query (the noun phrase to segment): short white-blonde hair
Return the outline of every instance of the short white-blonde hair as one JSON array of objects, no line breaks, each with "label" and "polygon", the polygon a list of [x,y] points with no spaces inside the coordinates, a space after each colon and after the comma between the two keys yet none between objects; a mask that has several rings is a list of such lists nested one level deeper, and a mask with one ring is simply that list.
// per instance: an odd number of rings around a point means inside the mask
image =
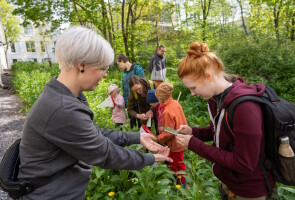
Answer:
[{"label": "short white-blonde hair", "polygon": [[76,26],[68,29],[58,37],[55,48],[55,53],[56,59],[59,65],[60,70],[74,68],[78,63],[90,66],[91,67],[99,65],[99,68],[104,68],[112,64],[114,60],[114,52],[111,46],[102,36],[98,34],[94,31],[87,28]]}]

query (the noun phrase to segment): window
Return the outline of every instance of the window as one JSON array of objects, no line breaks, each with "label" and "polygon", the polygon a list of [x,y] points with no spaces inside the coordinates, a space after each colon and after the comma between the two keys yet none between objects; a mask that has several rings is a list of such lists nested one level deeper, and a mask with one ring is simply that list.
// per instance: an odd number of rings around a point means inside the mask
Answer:
[{"label": "window", "polygon": [[41,50],[42,52],[46,52],[46,46],[44,42],[40,42]]},{"label": "window", "polygon": [[45,58],[44,57],[43,62],[51,62],[51,58]]},{"label": "window", "polygon": [[32,41],[27,41],[26,44],[27,52],[35,52],[35,43]]},{"label": "window", "polygon": [[27,35],[33,35],[33,30],[31,25],[26,25],[28,26],[24,27],[24,34]]},{"label": "window", "polygon": [[14,62],[12,63],[15,63],[19,60],[16,59],[11,60]]},{"label": "window", "polygon": [[28,61],[34,62],[38,62],[37,59],[38,58],[28,58]]},{"label": "window", "polygon": [[12,43],[11,46],[11,52],[16,52],[15,45],[15,43]]}]

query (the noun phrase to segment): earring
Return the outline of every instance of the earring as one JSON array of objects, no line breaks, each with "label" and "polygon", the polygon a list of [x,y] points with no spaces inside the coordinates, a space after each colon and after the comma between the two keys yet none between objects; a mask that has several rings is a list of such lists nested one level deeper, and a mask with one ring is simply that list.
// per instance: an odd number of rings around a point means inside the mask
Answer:
[{"label": "earring", "polygon": [[84,69],[83,69],[79,72],[84,73]]}]

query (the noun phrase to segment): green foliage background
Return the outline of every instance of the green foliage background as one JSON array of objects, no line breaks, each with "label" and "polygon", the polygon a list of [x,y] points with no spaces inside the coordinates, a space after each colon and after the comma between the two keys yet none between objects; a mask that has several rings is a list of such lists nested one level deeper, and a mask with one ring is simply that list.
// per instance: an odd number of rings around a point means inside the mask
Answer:
[{"label": "green foliage background", "polygon": [[[190,151],[186,151],[184,159],[187,167],[187,183],[190,189],[177,189],[175,180],[170,172],[164,164],[147,167],[141,170],[135,171],[122,170],[122,171],[102,169],[98,167],[94,167],[88,189],[87,188],[86,199],[109,199],[113,198],[118,199],[220,199],[217,188],[218,180],[213,176],[210,163]],[[289,46],[282,45],[278,47],[268,47],[269,43],[259,45],[251,44],[251,40],[244,43],[237,42],[230,45],[222,44],[214,46],[220,48],[215,51],[221,56],[228,67],[228,70],[238,74],[242,74],[249,81],[253,83],[258,82],[263,82],[269,84],[273,87],[286,99],[294,102],[294,90],[291,86],[293,85],[294,79],[290,78],[286,78],[288,75],[285,70],[289,70],[288,73],[293,73],[295,60],[291,56],[287,56],[293,51],[292,44]],[[56,64],[51,67],[47,64],[40,64],[32,62],[18,62],[13,65],[13,84],[16,91],[20,96],[23,104],[23,111],[28,112],[42,90],[44,86],[53,76],[57,76],[59,72],[58,66]],[[172,96],[176,99],[180,91],[182,92],[180,101],[190,126],[205,126],[209,123],[206,102],[197,97],[192,97],[189,92],[182,84],[176,75],[178,58],[171,56],[170,53],[175,56],[177,54],[171,50],[166,56],[169,64],[168,73],[168,81],[174,84],[175,88]],[[92,92],[85,92],[90,107],[95,113],[94,121],[99,127],[115,129],[114,123],[111,120],[111,113],[110,109],[97,109],[96,107],[108,96],[107,91],[108,86],[112,83],[117,83],[121,88],[121,73],[115,65],[109,70],[107,78],[102,80],[97,88]],[[280,199],[286,199],[295,198],[295,191],[294,187],[279,185],[279,193]],[[124,131],[131,131],[127,122],[124,126]],[[140,146],[134,145],[129,148],[143,150]],[[113,197],[108,196],[110,191],[115,193]]]},{"label": "green foliage background", "polygon": [[[60,24],[67,23],[74,25],[81,25],[95,30],[108,40],[117,55],[121,53],[127,54],[132,62],[134,61],[143,66],[148,77],[147,69],[150,59],[158,44],[166,44],[167,71],[168,81],[174,84],[173,98],[177,98],[180,91],[182,92],[180,101],[190,126],[204,127],[209,123],[206,102],[196,97],[192,97],[177,77],[177,67],[181,59],[185,56],[190,44],[194,41],[206,41],[211,51],[215,51],[225,64],[227,72],[239,75],[250,83],[262,82],[273,87],[280,96],[291,102],[295,103],[295,45],[294,41],[295,19],[295,0],[274,1],[268,0],[240,0],[236,1],[220,0],[209,0],[205,1],[191,0],[156,1],[152,0],[103,1],[93,0],[50,0],[46,1],[38,0],[9,0],[17,6],[13,13],[22,16],[24,20],[23,24],[32,23],[37,27],[42,26],[45,22],[51,24],[51,31],[60,31]],[[219,199],[217,188],[218,180],[212,175],[210,163],[189,151],[185,151],[185,160],[187,168],[187,183],[190,189],[176,188],[176,183],[171,173],[164,164],[148,167],[138,171],[126,171],[105,170],[94,166],[86,196],[86,199],[212,199]],[[30,62],[18,62],[13,65],[13,84],[23,103],[23,111],[27,113],[40,94],[45,84],[52,77],[58,75],[59,70],[56,64],[51,67],[47,64],[41,64]],[[121,86],[121,73],[115,64],[108,73],[108,77],[102,81],[95,91],[85,93],[91,109],[95,112],[94,121],[99,127],[115,129],[115,125],[111,121],[111,111],[107,109],[99,109],[95,108],[107,97],[107,88],[112,82]],[[279,199],[295,199],[295,187],[278,185]],[[163,28],[159,26],[159,21],[171,24]],[[131,131],[127,122],[124,126],[124,131]],[[129,147],[142,150],[140,146]],[[114,196],[110,197],[108,192],[114,192]],[[237,13],[241,14],[237,20]]]}]

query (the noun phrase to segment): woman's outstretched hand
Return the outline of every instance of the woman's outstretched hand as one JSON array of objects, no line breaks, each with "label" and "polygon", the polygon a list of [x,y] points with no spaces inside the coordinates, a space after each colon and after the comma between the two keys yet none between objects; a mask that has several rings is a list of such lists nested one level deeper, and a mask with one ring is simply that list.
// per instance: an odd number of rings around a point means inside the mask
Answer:
[{"label": "woman's outstretched hand", "polygon": [[176,131],[178,131],[178,133],[186,135],[192,135],[192,128],[187,125],[180,125],[180,128]]},{"label": "woman's outstretched hand", "polygon": [[185,135],[179,134],[175,137],[177,137],[177,143],[185,147],[186,148],[187,148],[190,140],[192,136],[193,135]]},{"label": "woman's outstretched hand", "polygon": [[161,151],[160,149],[159,152],[156,154],[154,154],[155,158],[155,161],[158,162],[163,162],[167,161],[169,162],[173,162],[173,160],[167,156],[169,156],[170,149],[166,146],[167,147],[162,147]]},{"label": "woman's outstretched hand", "polygon": [[153,135],[149,133],[143,132],[141,133],[140,134],[140,143],[147,149],[152,152],[159,152],[163,147],[163,146],[155,142],[158,139]]}]

